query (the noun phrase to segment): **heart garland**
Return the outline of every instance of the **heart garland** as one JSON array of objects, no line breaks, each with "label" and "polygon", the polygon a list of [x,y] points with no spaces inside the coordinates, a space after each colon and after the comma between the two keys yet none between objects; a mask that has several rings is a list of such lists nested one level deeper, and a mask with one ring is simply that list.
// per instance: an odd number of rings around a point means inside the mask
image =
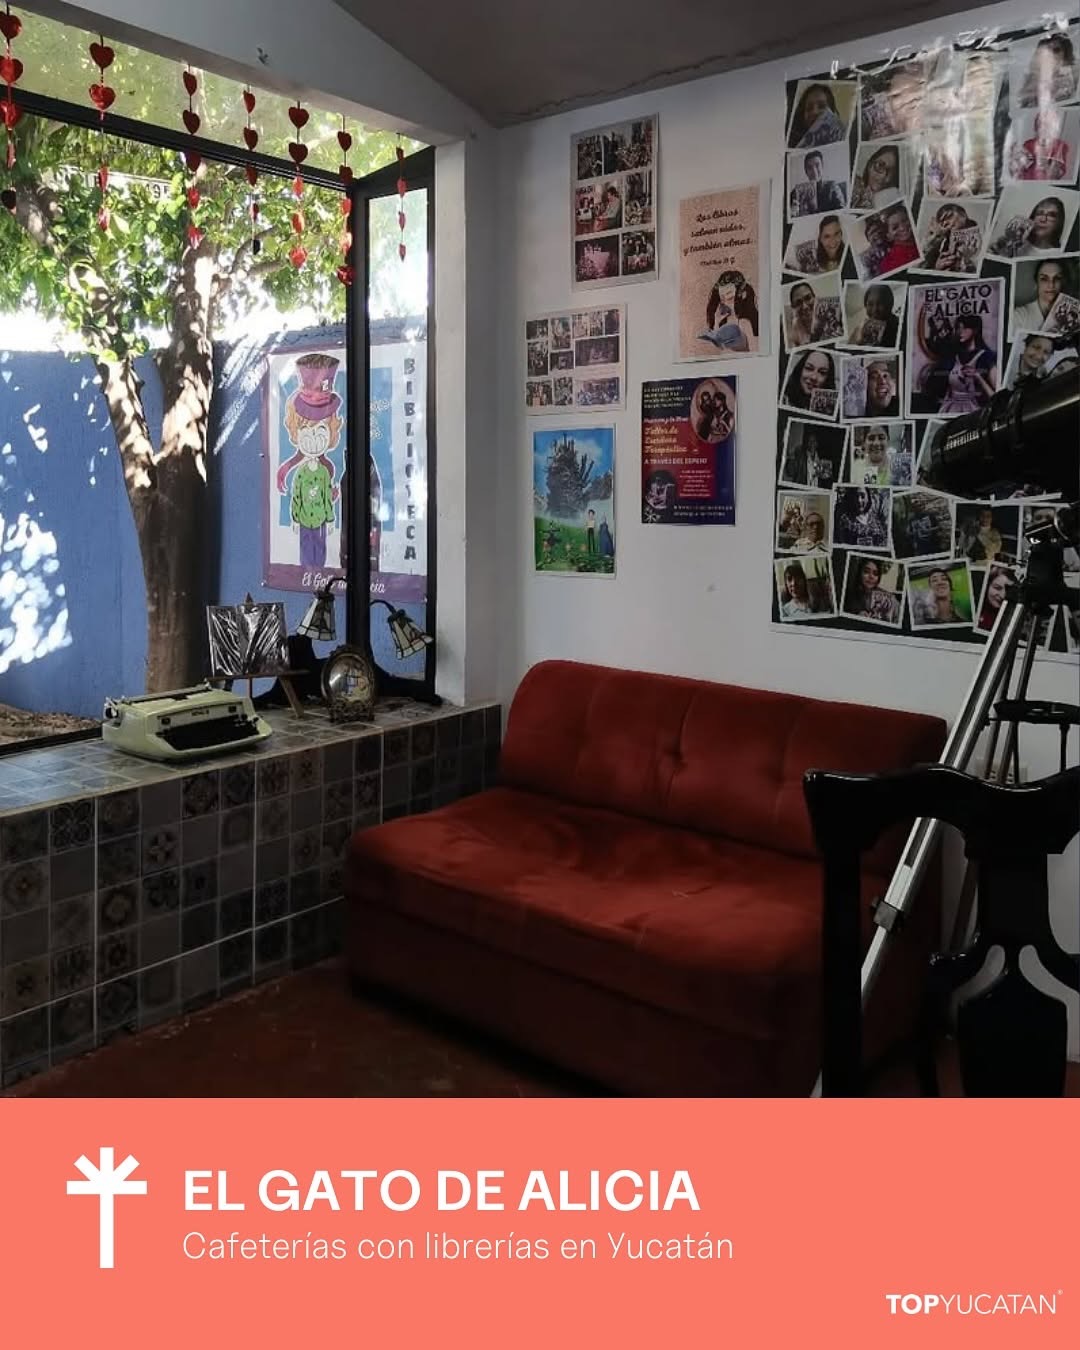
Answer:
[{"label": "heart garland", "polygon": [[[343,260],[335,272],[339,280],[344,286],[351,286],[355,278],[355,270],[350,260],[353,239],[349,224],[349,219],[351,212],[351,199],[347,194],[340,203],[343,220],[343,227],[339,242]],[[337,139],[343,155],[343,161],[339,168],[339,176],[343,184],[347,189],[354,176],[353,170],[348,162],[348,155],[353,143],[353,138],[346,128],[345,118],[342,114],[342,125],[337,134]]]},{"label": "heart garland", "polygon": [[105,72],[112,65],[115,58],[115,51],[99,36],[99,40],[89,43],[89,51],[91,59],[98,70],[98,78],[89,88],[90,99],[98,111],[101,142],[101,155],[97,178],[100,196],[97,223],[100,230],[104,233],[108,232],[112,220],[108,202],[109,167],[106,151],[105,128],[105,115],[116,99],[116,90],[107,83]]},{"label": "heart garland", "polygon": [[[291,226],[297,237],[293,248],[288,255],[293,266],[298,269],[302,267],[309,256],[302,240],[304,229],[304,214],[299,208],[291,215]],[[301,139],[288,142],[288,154],[296,166],[297,171],[293,181],[292,190],[298,204],[303,195],[304,185],[300,169],[308,155],[308,148]],[[288,116],[296,131],[298,138],[310,117],[309,112],[298,103],[289,107]]]},{"label": "heart garland", "polygon": [[[188,207],[188,220],[186,235],[190,247],[196,250],[204,237],[204,232],[197,222],[196,211],[201,201],[201,192],[196,181],[196,175],[202,161],[200,153],[192,147],[184,151],[185,164],[191,176],[185,194]],[[194,99],[199,87],[198,76],[188,67],[182,73],[182,83],[188,99],[188,107],[182,110],[181,117],[187,132],[194,138],[201,126],[201,119],[194,107]]]},{"label": "heart garland", "polygon": [[404,150],[400,143],[400,134],[396,150],[396,155],[398,166],[397,190],[399,197],[398,223],[400,232],[399,250],[399,260],[404,261],[406,257],[406,246],[404,240],[405,235],[406,217],[404,209],[405,197],[408,190],[408,186],[403,168],[403,163],[405,156]]},{"label": "heart garland", "polygon": [[[259,134],[252,124],[252,117],[257,101],[254,92],[249,88],[245,88],[242,95],[246,116],[246,123],[242,131],[243,139],[248,150],[253,153],[259,141]],[[260,213],[260,204],[257,192],[253,191],[249,196],[248,206],[251,223],[251,252],[253,257],[257,257],[261,252],[262,245],[257,233],[258,222]],[[246,177],[251,188],[255,189],[258,179],[258,170],[253,157],[245,167]]]},{"label": "heart garland", "polygon": [[[6,93],[0,105],[6,134],[6,164],[9,171],[14,168],[16,161],[16,144],[13,130],[21,119],[23,110],[14,102],[14,89],[23,74],[23,63],[13,56],[11,42],[21,33],[22,23],[18,16],[10,13],[10,4],[6,4],[4,13],[0,15],[0,28],[5,40],[4,56],[0,61],[0,79],[6,87]],[[6,189],[2,198],[4,206],[14,212],[15,202],[14,189]]]}]

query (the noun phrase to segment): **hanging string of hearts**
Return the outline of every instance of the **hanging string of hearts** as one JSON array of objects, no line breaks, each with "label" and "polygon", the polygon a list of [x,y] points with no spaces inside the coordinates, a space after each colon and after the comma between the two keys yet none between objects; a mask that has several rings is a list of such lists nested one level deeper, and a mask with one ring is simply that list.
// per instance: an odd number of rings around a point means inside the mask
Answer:
[{"label": "hanging string of hearts", "polygon": [[[196,213],[202,196],[197,181],[197,173],[202,161],[200,152],[193,148],[184,151],[185,164],[189,174],[186,196],[189,214],[187,233],[188,242],[191,248],[198,248],[205,234],[198,224]],[[182,111],[182,119],[188,134],[195,138],[201,126],[201,120],[194,107],[194,99],[199,87],[197,75],[188,67],[182,72],[182,81],[188,100],[188,107]]]},{"label": "hanging string of hearts", "polygon": [[294,245],[289,254],[290,261],[295,268],[300,269],[307,260],[307,251],[302,242],[305,224],[303,211],[300,202],[303,196],[304,184],[299,168],[307,158],[308,149],[301,139],[302,130],[309,120],[310,114],[299,102],[289,107],[288,116],[296,131],[297,139],[288,143],[288,152],[296,167],[296,175],[293,182],[293,193],[297,203],[291,217],[291,225],[296,238]]},{"label": "hanging string of hearts", "polygon": [[[7,88],[1,105],[6,135],[6,164],[9,172],[14,168],[16,161],[15,127],[22,117],[22,109],[14,101],[14,89],[22,75],[24,67],[21,61],[13,55],[11,42],[20,35],[22,28],[21,19],[10,11],[10,5],[5,3],[5,11],[0,17],[0,27],[5,43],[4,57],[0,59],[0,79]],[[15,189],[9,184],[4,190],[0,199],[7,210],[14,212],[16,204]]]},{"label": "hanging string of hearts", "polygon": [[99,190],[99,206],[97,222],[101,232],[107,232],[110,225],[110,212],[107,199],[109,176],[109,170],[105,132],[105,115],[115,100],[117,91],[106,82],[106,72],[112,65],[115,58],[115,51],[100,36],[98,41],[89,43],[89,54],[98,71],[98,79],[89,87],[90,98],[99,113],[101,155],[97,177]]},{"label": "hanging string of hearts", "polygon": [[256,187],[258,180],[258,170],[254,160],[254,152],[258,144],[259,136],[258,132],[252,124],[252,115],[256,106],[256,97],[249,87],[244,89],[242,97],[246,113],[246,124],[242,132],[244,142],[252,156],[245,168],[246,178],[252,190],[249,195],[248,207],[251,225],[251,251],[253,256],[257,257],[261,251],[261,241],[258,236],[258,225],[260,213],[260,202]]},{"label": "hanging string of hearts", "polygon": [[399,198],[398,223],[400,232],[399,257],[403,262],[406,256],[406,246],[404,241],[406,221],[406,217],[404,209],[405,199],[408,187],[403,168],[404,150],[400,143],[400,136],[399,134],[396,152],[398,167],[397,191]]},{"label": "hanging string of hearts", "polygon": [[[341,202],[341,208],[343,223],[340,245],[343,258],[342,264],[337,268],[336,275],[343,285],[350,286],[355,278],[355,269],[351,262],[351,252],[353,244],[353,235],[350,227],[351,199],[347,191]],[[353,138],[347,130],[344,116],[342,116],[342,125],[336,136],[343,155],[343,161],[339,168],[339,175],[343,184],[347,190],[353,179],[354,173],[348,162],[348,155],[353,143]]]}]

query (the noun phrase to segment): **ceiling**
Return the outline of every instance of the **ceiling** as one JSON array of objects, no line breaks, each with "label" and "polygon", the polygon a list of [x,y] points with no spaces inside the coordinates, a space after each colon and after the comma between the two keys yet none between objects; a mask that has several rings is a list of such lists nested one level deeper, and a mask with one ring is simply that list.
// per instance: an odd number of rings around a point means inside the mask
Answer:
[{"label": "ceiling", "polygon": [[377,0],[335,0],[346,11],[494,125],[503,126],[645,90],[862,37],[957,12],[962,0],[820,0],[801,8],[791,0],[762,0],[736,5],[717,0],[407,0],[406,4]]}]

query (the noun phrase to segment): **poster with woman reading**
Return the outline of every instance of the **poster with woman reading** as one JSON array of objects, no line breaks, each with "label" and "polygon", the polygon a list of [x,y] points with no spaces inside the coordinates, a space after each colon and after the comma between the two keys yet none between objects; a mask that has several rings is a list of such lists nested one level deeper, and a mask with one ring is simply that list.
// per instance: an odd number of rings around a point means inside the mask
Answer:
[{"label": "poster with woman reading", "polygon": [[769,186],[768,182],[686,198],[679,203],[679,325],[676,360],[685,361],[768,353],[770,327],[767,310],[767,280],[763,263],[768,255]]}]

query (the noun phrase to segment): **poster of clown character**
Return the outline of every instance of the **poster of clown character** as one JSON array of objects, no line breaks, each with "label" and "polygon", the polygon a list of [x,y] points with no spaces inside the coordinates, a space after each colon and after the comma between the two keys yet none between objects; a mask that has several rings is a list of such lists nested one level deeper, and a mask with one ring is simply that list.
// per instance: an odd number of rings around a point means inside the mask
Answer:
[{"label": "poster of clown character", "polygon": [[346,429],[346,371],[344,347],[326,347],[317,349],[271,353],[268,358],[267,436],[266,461],[268,469],[265,514],[266,584],[271,588],[301,591],[316,590],[344,571],[342,516]]}]

